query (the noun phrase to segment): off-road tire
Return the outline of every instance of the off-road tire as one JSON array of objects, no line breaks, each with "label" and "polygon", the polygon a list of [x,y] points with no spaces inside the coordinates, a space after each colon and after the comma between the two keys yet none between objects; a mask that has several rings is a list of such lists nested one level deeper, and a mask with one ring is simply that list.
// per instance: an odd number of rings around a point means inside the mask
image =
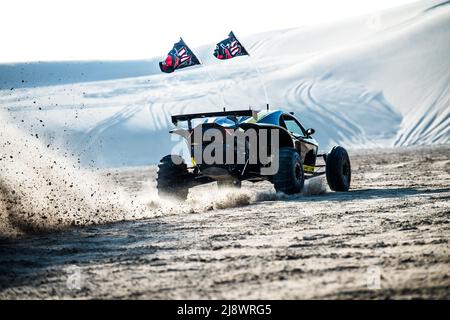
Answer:
[{"label": "off-road tire", "polygon": [[282,192],[289,195],[293,194],[300,193],[304,185],[304,172],[301,157],[297,150],[293,148],[281,148],[279,151],[279,168],[277,173],[273,176],[272,181],[277,192]]},{"label": "off-road tire", "polygon": [[188,181],[188,174],[187,166],[184,161],[180,156],[176,155],[167,155],[161,159],[158,165],[157,180],[157,185],[158,195],[164,197],[173,197],[180,200],[186,200],[188,195],[189,190]]},{"label": "off-road tire", "polygon": [[349,157],[347,151],[342,147],[338,146],[334,146],[326,156],[326,176],[328,184],[331,190],[345,192],[349,190],[351,181],[351,166]]}]

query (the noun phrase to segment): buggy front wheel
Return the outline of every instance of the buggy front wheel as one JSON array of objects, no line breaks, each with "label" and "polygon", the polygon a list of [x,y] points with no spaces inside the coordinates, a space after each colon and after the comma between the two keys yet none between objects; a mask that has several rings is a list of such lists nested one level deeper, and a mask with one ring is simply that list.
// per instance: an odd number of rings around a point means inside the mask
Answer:
[{"label": "buggy front wheel", "polygon": [[341,191],[345,192],[349,190],[351,181],[351,166],[349,157],[347,151],[343,147],[339,146],[334,146],[331,150],[326,157],[326,176],[328,184],[331,190],[336,191]]}]

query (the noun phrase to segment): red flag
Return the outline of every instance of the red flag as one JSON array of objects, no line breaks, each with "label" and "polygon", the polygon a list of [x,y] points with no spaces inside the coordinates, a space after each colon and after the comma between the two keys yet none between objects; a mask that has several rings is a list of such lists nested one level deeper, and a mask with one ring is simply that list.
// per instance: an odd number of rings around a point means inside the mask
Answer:
[{"label": "red flag", "polygon": [[231,31],[228,38],[218,43],[214,52],[214,56],[218,59],[223,60],[230,59],[238,56],[249,55],[248,53],[241,43],[237,39],[232,31]]},{"label": "red flag", "polygon": [[159,62],[159,65],[162,72],[167,73],[171,73],[178,69],[180,69],[192,66],[201,64],[199,60],[195,55],[191,49],[186,45],[181,37],[179,42],[175,43],[173,48],[168,54],[167,58],[163,61]]}]

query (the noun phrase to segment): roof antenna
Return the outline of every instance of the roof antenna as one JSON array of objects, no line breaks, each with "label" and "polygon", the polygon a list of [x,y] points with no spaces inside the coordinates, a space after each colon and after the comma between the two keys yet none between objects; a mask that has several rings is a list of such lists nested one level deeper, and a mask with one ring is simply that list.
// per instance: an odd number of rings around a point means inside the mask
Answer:
[{"label": "roof antenna", "polygon": [[266,105],[267,111],[269,111],[269,104]]}]

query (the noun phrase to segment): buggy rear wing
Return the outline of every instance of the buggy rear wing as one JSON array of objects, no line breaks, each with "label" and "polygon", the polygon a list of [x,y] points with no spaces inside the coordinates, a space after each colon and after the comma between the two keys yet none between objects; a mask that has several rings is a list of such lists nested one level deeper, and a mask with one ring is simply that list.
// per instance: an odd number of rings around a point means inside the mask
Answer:
[{"label": "buggy rear wing", "polygon": [[176,126],[178,122],[182,121],[186,121],[190,122],[193,119],[197,119],[213,117],[220,117],[233,116],[237,117],[244,116],[248,116],[257,119],[257,111],[253,110],[238,110],[234,111],[211,112],[201,113],[200,113],[180,115],[175,115],[171,117],[172,123]]}]

